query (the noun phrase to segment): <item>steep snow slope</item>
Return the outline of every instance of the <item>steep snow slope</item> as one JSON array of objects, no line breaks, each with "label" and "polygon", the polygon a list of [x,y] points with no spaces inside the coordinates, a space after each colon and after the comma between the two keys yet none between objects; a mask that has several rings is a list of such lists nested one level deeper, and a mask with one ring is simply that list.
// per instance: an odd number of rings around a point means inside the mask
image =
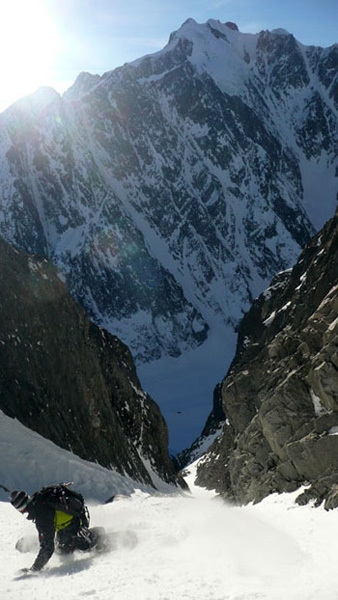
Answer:
[{"label": "steep snow slope", "polygon": [[[97,501],[90,501],[91,526],[103,526],[109,531],[132,531],[137,540],[136,546],[128,547],[118,544],[115,550],[106,554],[79,554],[61,559],[55,553],[42,573],[26,576],[20,569],[31,565],[36,555],[33,551],[21,555],[14,548],[19,537],[35,535],[35,528],[6,501],[5,494],[0,502],[0,524],[2,535],[0,561],[5,568],[1,569],[0,581],[3,597],[9,600],[30,596],[36,600],[44,599],[57,600],[91,597],[100,600],[134,600],[136,596],[141,600],[206,600],[318,600],[333,600],[337,584],[335,559],[338,549],[334,532],[336,513],[308,507],[295,507],[292,495],[273,496],[258,505],[239,508],[228,506],[214,497],[213,493],[194,487],[194,467],[187,478],[193,493],[189,495],[166,493],[157,496],[131,487],[131,482],[93,465],[88,469],[73,456],[73,460],[41,438],[35,450],[35,463],[22,453],[28,437],[12,436],[2,454],[8,472],[18,488],[25,488],[28,482],[37,484],[37,474],[42,467],[40,483],[48,483],[65,474],[82,481],[81,490]],[[107,505],[98,504],[97,499],[113,488],[123,494]],[[7,421],[6,426],[8,433],[15,432]],[[61,468],[66,464],[70,467],[67,472]]]}]

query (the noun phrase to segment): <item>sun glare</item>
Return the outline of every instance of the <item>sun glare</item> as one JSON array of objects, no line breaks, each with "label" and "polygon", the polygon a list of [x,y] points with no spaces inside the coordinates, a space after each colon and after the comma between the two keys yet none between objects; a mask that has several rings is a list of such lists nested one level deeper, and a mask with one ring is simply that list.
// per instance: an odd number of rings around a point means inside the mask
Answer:
[{"label": "sun glare", "polygon": [[0,6],[0,58],[1,94],[3,103],[6,95],[9,99],[9,103],[24,95],[34,92],[38,86],[49,85],[53,77],[53,68],[55,64],[60,41],[56,28],[46,9],[42,0],[4,0]]}]

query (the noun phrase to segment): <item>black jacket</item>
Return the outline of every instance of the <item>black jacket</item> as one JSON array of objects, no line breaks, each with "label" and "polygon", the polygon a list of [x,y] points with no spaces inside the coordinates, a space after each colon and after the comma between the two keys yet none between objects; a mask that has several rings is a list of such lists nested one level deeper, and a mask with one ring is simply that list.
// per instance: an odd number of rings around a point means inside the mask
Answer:
[{"label": "black jacket", "polygon": [[[49,506],[45,501],[42,495],[37,492],[32,498],[28,511],[28,519],[34,521],[39,535],[40,550],[32,566],[32,570],[39,571],[45,566],[53,554],[55,547],[55,509]],[[71,532],[76,535],[76,531],[80,528],[81,523],[79,518],[74,517],[72,521]]]}]

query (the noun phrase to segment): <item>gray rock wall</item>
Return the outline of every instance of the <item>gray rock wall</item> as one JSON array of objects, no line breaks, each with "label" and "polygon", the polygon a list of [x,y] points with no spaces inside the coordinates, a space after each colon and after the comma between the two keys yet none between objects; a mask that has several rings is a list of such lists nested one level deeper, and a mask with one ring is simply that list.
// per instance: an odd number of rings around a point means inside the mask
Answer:
[{"label": "gray rock wall", "polygon": [[256,300],[240,326],[237,353],[229,372],[222,385],[223,409],[227,419],[220,437],[204,458],[198,470],[198,483],[215,488],[226,497],[241,503],[260,500],[272,492],[291,491],[305,484],[310,485],[305,498],[316,498],[318,502],[329,497],[328,506],[333,507],[332,486],[338,482],[338,231],[338,215],[336,214],[306,248],[292,271],[277,278],[266,292]]}]

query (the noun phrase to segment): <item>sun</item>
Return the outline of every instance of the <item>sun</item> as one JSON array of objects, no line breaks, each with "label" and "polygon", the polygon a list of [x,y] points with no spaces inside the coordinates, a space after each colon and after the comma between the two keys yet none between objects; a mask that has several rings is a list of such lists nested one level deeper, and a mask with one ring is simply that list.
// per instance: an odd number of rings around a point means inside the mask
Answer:
[{"label": "sun", "polygon": [[0,6],[0,53],[1,105],[5,103],[7,97],[10,103],[27,94],[32,93],[39,87],[45,85],[50,85],[51,77],[56,61],[61,42],[55,25],[48,13],[43,0],[4,0]]}]

